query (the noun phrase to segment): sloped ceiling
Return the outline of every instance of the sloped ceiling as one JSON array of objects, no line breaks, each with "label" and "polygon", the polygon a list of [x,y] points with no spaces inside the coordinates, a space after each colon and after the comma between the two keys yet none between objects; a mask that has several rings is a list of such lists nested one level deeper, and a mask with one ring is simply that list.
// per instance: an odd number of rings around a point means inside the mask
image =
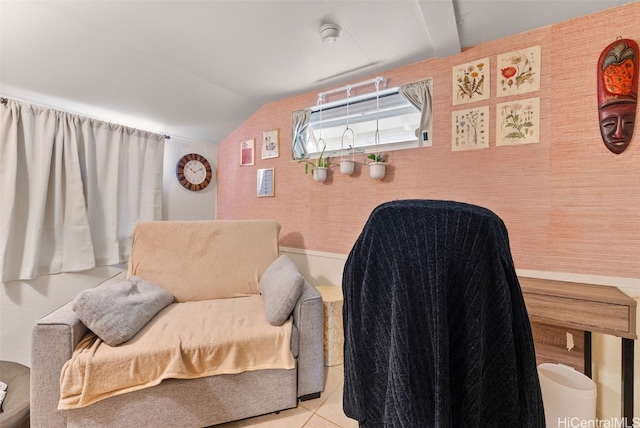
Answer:
[{"label": "sloped ceiling", "polygon": [[[324,0],[182,1],[60,1],[0,0],[0,95],[14,98],[140,128],[214,144],[222,140],[261,106],[268,102],[313,90],[321,90],[379,72],[432,57],[445,57],[480,43],[635,1],[623,0],[486,1],[482,0],[408,0],[328,1]],[[341,38],[334,44],[323,44],[319,34],[320,25],[331,22],[343,28]]]}]

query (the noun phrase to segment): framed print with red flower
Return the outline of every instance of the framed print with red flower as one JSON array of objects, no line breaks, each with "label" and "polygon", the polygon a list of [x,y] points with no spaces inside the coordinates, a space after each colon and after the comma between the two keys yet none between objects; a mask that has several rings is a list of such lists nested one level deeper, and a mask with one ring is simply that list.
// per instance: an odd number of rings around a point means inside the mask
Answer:
[{"label": "framed print with red flower", "polygon": [[488,57],[482,59],[453,67],[452,72],[453,94],[453,105],[458,105],[483,100],[489,99],[490,95],[490,60]]},{"label": "framed print with red flower", "polygon": [[528,48],[499,55],[498,54],[496,64],[496,91],[498,97],[528,93],[540,90],[541,70],[541,46],[535,46]]}]

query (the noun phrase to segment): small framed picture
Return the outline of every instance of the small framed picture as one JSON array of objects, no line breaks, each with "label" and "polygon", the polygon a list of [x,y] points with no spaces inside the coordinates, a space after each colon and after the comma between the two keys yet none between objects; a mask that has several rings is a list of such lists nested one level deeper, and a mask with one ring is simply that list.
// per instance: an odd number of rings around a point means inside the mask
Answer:
[{"label": "small framed picture", "polygon": [[264,169],[257,169],[257,197],[271,197],[275,196],[275,175],[274,168],[268,168]]},{"label": "small framed picture", "polygon": [[262,157],[262,159],[275,158],[279,157],[279,129],[272,130],[263,132]]},{"label": "small framed picture", "polygon": [[245,140],[240,143],[240,166],[249,166],[254,165],[255,140],[254,138],[250,140]]}]

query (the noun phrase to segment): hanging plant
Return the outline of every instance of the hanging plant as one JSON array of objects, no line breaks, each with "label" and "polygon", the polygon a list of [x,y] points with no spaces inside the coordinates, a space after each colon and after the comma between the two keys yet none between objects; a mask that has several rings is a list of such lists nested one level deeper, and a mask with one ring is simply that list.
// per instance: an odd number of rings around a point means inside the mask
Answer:
[{"label": "hanging plant", "polygon": [[369,171],[371,179],[376,179],[378,180],[384,178],[386,171],[386,162],[383,156],[379,153],[372,153],[367,156],[367,159],[369,159],[373,162],[366,163],[369,167]]},{"label": "hanging plant", "polygon": [[[305,163],[305,174],[308,174],[310,167],[312,172],[314,181],[323,182],[326,180],[328,168],[332,165],[330,156],[324,156],[326,147],[326,143],[322,137],[322,127],[321,125],[319,138],[317,143],[317,147],[322,142],[322,150],[319,157],[316,160],[304,159],[299,160],[298,163]],[[318,104],[321,106],[323,99],[322,95],[319,95]],[[320,115],[320,123],[322,123],[322,106],[319,111]]]},{"label": "hanging plant", "polygon": [[[384,159],[380,152],[376,151],[376,152],[369,154],[366,159],[372,159],[372,162],[368,164],[370,169],[370,177],[374,179],[380,179],[384,178],[386,171],[386,164]],[[376,80],[376,128],[374,140],[375,146],[377,150],[380,143],[379,120],[379,82],[380,81]]]},{"label": "hanging plant", "polygon": [[[346,128],[342,135],[341,144],[340,172],[344,175],[352,175],[355,169],[355,153],[353,148],[355,145],[355,132],[349,126],[349,99],[350,95],[351,87],[347,86],[347,94],[346,115],[347,119]],[[349,132],[351,135],[351,144],[348,146],[351,150],[351,159],[345,158],[344,140],[346,136]]]},{"label": "hanging plant", "polygon": [[326,145],[322,139],[323,144],[323,148],[320,155],[317,159],[313,160],[309,159],[302,159],[297,162],[305,164],[305,174],[308,174],[310,168],[314,178],[314,181],[318,181],[322,182],[326,180],[326,175],[327,171],[331,166],[335,166],[335,164],[331,162],[331,156],[324,156]]},{"label": "hanging plant", "polygon": [[351,159],[341,159],[340,162],[340,172],[345,175],[352,175],[355,169],[355,161]]},{"label": "hanging plant", "polygon": [[328,168],[333,165],[331,162],[331,156],[324,156],[324,148],[322,152],[318,158],[314,160],[308,159],[303,159],[298,161],[298,163],[305,163],[305,174],[308,174],[310,167],[311,169],[318,168]]}]

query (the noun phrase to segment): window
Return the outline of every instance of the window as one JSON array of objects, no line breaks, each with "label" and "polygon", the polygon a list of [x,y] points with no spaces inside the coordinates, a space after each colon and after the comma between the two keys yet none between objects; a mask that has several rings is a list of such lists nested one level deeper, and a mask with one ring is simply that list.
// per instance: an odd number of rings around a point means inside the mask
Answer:
[{"label": "window", "polygon": [[[346,154],[353,147],[356,153],[368,153],[376,151],[384,151],[417,147],[430,144],[430,138],[425,138],[425,142],[416,138],[416,131],[420,126],[421,112],[404,98],[397,87],[349,98],[312,107],[308,128],[307,151],[311,157],[317,157],[323,148],[321,137],[326,146],[325,153],[340,154],[344,149]],[[378,120],[379,138],[379,146],[375,148],[376,126]],[[348,126],[353,131],[353,135],[349,132],[345,132]]]}]

